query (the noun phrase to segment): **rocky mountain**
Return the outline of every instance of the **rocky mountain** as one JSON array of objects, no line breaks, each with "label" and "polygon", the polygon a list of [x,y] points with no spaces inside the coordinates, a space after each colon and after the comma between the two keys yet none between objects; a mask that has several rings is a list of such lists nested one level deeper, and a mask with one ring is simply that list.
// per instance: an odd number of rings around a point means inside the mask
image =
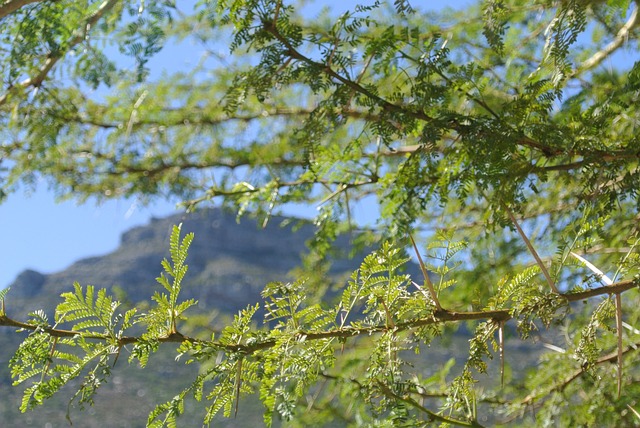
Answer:
[{"label": "rocky mountain", "polygon": [[[148,225],[137,227],[123,234],[119,247],[110,254],[79,260],[64,271],[45,275],[32,270],[23,271],[11,285],[11,289],[5,300],[8,316],[24,321],[28,312],[39,309],[51,314],[60,300],[60,294],[72,290],[75,283],[116,290],[130,302],[148,301],[159,286],[155,279],[162,270],[160,261],[168,256],[169,238],[173,226],[182,223],[182,236],[189,232],[196,233],[187,258],[189,269],[183,285],[182,298],[196,298],[199,302],[196,312],[215,313],[228,317],[260,299],[260,293],[267,282],[290,280],[289,272],[301,263],[301,254],[306,251],[305,243],[313,234],[313,225],[305,221],[274,216],[264,228],[251,218],[245,217],[238,223],[234,214],[218,209],[206,209],[190,214],[152,220]],[[123,364],[109,383],[100,389],[95,406],[84,412],[72,411],[75,427],[103,427],[106,419],[109,426],[142,427],[153,404],[165,401],[185,386],[184,381],[193,378],[196,368],[175,365],[169,350],[153,357],[149,368],[142,370]],[[11,387],[7,364],[22,337],[6,328],[0,330],[0,395],[0,427],[45,426],[49,427],[68,426],[66,419],[67,400],[73,393],[62,393],[44,406],[24,415],[18,412],[22,388]],[[353,259],[337,258],[330,273],[335,278],[352,273],[362,260],[362,256]],[[183,426],[200,426],[202,419],[198,413],[182,419]],[[350,242],[346,239],[338,242],[338,247],[348,250]],[[246,419],[242,424],[227,420],[226,426],[245,426]],[[258,426],[262,419],[260,412],[253,412]]]},{"label": "rocky mountain", "polygon": [[[78,261],[63,271],[46,275],[30,270],[22,272],[13,283],[6,299],[7,315],[23,321],[30,310],[43,309],[51,315],[60,300],[60,294],[72,290],[74,282],[109,289],[118,294],[118,300],[134,303],[148,300],[153,293],[160,288],[155,279],[162,270],[160,261],[168,256],[169,238],[173,226],[182,223],[182,235],[193,231],[195,235],[187,260],[189,270],[182,286],[181,298],[194,298],[200,301],[195,311],[203,315],[206,323],[227,319],[249,304],[260,301],[260,293],[269,281],[290,281],[289,272],[301,263],[301,256],[306,250],[305,242],[313,236],[314,226],[305,221],[275,216],[264,228],[251,218],[243,217],[238,224],[234,215],[218,209],[208,209],[189,214],[153,220],[147,225],[132,229],[123,235],[119,247],[111,253]],[[70,413],[74,428],[125,427],[144,427],[149,413],[156,404],[165,402],[189,384],[197,374],[197,366],[177,364],[174,360],[176,346],[166,345],[151,357],[146,370],[120,361],[108,383],[101,387],[95,399],[95,405],[84,410],[72,409]],[[75,392],[72,385],[33,411],[21,415],[19,409],[22,392],[27,385],[12,388],[8,362],[23,337],[7,328],[0,329],[0,428],[40,427],[53,428],[70,426],[67,417],[68,401]],[[433,342],[423,360],[415,362],[428,373],[451,358],[455,358],[457,366],[463,364],[468,350],[470,333],[463,327],[458,333]],[[214,426],[234,427],[262,426],[262,407],[258,400],[250,398],[242,402],[238,419],[217,419]],[[523,373],[525,368],[534,365],[539,348],[513,339],[509,344],[509,362],[513,371]],[[335,282],[342,283],[359,266],[364,254],[350,258],[337,256],[329,275]],[[178,421],[180,427],[202,426],[203,406],[187,403],[186,413]],[[337,242],[337,247],[347,254],[352,244],[346,238]],[[409,265],[409,271],[416,278],[420,277],[419,268]]]},{"label": "rocky mountain", "polygon": [[[263,229],[253,219],[245,217],[238,223],[234,215],[215,208],[184,215],[178,215],[161,219],[152,219],[149,225],[134,228],[122,235],[120,246],[113,252],[104,256],[82,259],[63,271],[47,275],[30,270],[23,271],[11,285],[11,291],[7,298],[8,310],[20,308],[20,312],[42,308],[48,309],[52,298],[70,290],[76,281],[83,285],[91,284],[98,288],[120,287],[132,303],[147,300],[159,286],[155,280],[162,269],[159,261],[168,256],[169,236],[173,226],[182,223],[182,236],[190,232],[196,233],[187,260],[189,268],[184,287],[184,297],[198,299],[200,309],[217,309],[226,313],[234,313],[257,300],[265,284],[271,281],[285,281],[290,270],[299,265],[306,242],[313,235],[313,225],[300,220],[274,216]],[[356,259],[336,260],[333,269],[334,274],[344,273],[356,269],[360,262]],[[350,244],[344,239],[337,245],[345,248]]]}]

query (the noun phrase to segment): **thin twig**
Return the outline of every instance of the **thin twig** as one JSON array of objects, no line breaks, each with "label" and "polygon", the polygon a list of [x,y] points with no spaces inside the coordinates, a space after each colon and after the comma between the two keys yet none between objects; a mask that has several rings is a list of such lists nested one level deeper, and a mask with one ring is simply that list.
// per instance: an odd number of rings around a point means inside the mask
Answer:
[{"label": "thin twig", "polygon": [[545,265],[530,241],[520,226],[513,214],[505,204],[503,204],[503,207],[509,216],[526,245],[532,255],[536,261],[547,281],[552,291],[557,294],[561,294],[551,277]]},{"label": "thin twig", "polygon": [[628,41],[630,33],[640,22],[638,8],[637,4],[633,10],[629,19],[620,29],[614,39],[606,46],[601,50],[597,52],[583,63],[583,64],[574,71],[573,76],[580,74],[597,66],[626,42]]},{"label": "thin twig", "polygon": [[501,387],[504,387],[504,375],[505,369],[504,346],[504,321],[499,323],[498,335],[499,343],[500,368]]},{"label": "thin twig", "polygon": [[419,264],[427,286],[431,295],[431,297],[435,304],[438,309],[442,309],[432,282],[431,281],[425,264],[421,257],[421,256],[414,239],[410,233],[409,237],[412,243],[414,250],[419,262]]},{"label": "thin twig", "polygon": [[[526,405],[532,404],[538,397],[543,397],[545,399],[551,396],[549,393],[555,391],[562,391],[572,382],[577,379],[587,371],[586,367],[581,367],[566,377],[561,381],[549,389],[542,392],[532,393],[523,399],[519,404]],[[594,365],[599,365],[616,361],[619,357],[619,352],[618,350],[603,356],[595,361]],[[622,351],[623,356],[629,353],[637,351],[640,347],[640,342],[635,342]]]},{"label": "thin twig", "polygon": [[237,364],[237,369],[235,383],[235,400],[234,417],[236,419],[239,408],[240,395],[242,382],[242,369],[243,357],[240,357]]},{"label": "thin twig", "polygon": [[617,395],[619,399],[621,396],[622,383],[623,371],[623,344],[622,337],[623,333],[622,318],[622,305],[620,292],[615,294],[616,312],[617,340],[617,355],[618,359],[617,382]]},{"label": "thin twig", "polygon": [[475,421],[469,422],[453,419],[434,412],[426,408],[418,403],[410,397],[406,396],[401,396],[393,392],[388,386],[378,380],[376,383],[382,393],[387,396],[408,404],[427,414],[432,421],[439,421],[448,424],[469,427],[483,427]]}]

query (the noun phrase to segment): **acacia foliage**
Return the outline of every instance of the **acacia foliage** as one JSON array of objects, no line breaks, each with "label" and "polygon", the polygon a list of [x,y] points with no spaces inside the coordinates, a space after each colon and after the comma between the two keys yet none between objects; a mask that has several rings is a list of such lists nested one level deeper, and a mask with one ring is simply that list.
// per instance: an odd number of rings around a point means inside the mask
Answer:
[{"label": "acacia foliage", "polygon": [[[304,426],[310,418],[349,424],[478,425],[482,415],[543,425],[639,424],[637,349],[638,190],[640,62],[633,62],[638,53],[637,1],[485,1],[461,10],[430,11],[401,0],[320,12],[279,0],[200,1],[190,10],[170,2],[6,1],[0,8],[3,30],[1,46],[2,196],[43,177],[63,198],[180,197],[188,210],[214,200],[264,218],[295,202],[319,207],[307,270],[294,284],[267,284],[263,301],[247,308],[218,336],[182,335],[179,321],[194,302],[177,300],[190,238],[180,243],[177,229],[171,239],[172,260],[159,280],[166,293],[152,297],[158,306],[141,315],[117,312],[118,304],[105,292],[78,286],[64,297],[53,324],[40,312],[23,324],[2,313],[2,324],[34,331],[11,362],[16,382],[31,380],[22,408],[39,404],[70,378],[86,376],[75,398],[84,404],[108,376],[114,359],[130,345],[131,359],[143,363],[163,342],[179,342],[182,358],[203,364],[195,384],[150,414],[149,425],[174,425],[188,394],[207,402],[205,423],[219,411],[231,417],[241,396],[256,392],[264,404],[267,424],[276,416]],[[354,244],[376,243],[380,249],[366,258],[336,299],[322,297],[329,281],[317,274],[337,235],[355,231],[362,206],[379,212],[376,223],[355,234]],[[492,355],[509,362],[503,334],[514,326],[523,338],[532,340],[543,327],[557,332],[535,371],[528,374],[488,373],[494,384],[480,386]],[[405,356],[465,322],[472,323],[468,355],[457,355],[461,367],[429,367],[428,356],[414,367]],[[173,44],[195,42],[203,54],[188,70],[154,74],[153,60]],[[400,271],[414,237],[425,276],[411,279]],[[252,319],[260,307],[268,313],[265,326],[255,327]],[[124,335],[134,325],[147,327],[141,336]]]}]

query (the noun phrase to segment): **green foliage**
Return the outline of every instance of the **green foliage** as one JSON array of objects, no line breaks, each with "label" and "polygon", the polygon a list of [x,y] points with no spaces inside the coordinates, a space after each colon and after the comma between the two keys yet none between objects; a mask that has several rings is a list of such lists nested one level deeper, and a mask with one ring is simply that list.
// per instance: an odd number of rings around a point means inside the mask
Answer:
[{"label": "green foliage", "polygon": [[0,316],[4,316],[5,314],[5,306],[4,299],[7,294],[10,290],[10,287],[8,287],[0,291]]},{"label": "green foliage", "polygon": [[[170,250],[171,264],[166,258],[161,263],[164,271],[156,280],[168,293],[155,292],[151,299],[157,304],[141,317],[139,322],[146,325],[146,332],[142,335],[141,339],[134,347],[130,359],[138,359],[143,367],[147,364],[150,353],[155,352],[158,347],[159,340],[178,334],[177,325],[178,320],[184,319],[183,313],[189,308],[197,303],[194,299],[190,299],[179,303],[178,299],[181,289],[181,283],[188,269],[185,263],[188,253],[188,249],[194,237],[193,233],[187,234],[180,242],[181,225],[174,226],[170,238]],[[174,279],[170,283],[165,273]]]},{"label": "green foliage", "polygon": [[[195,302],[189,301],[178,303],[180,284],[188,268],[184,263],[193,235],[188,235],[180,242],[180,226],[175,226],[170,241],[170,251],[173,264],[164,259],[162,263],[166,273],[174,278],[173,283],[169,283],[163,274],[157,281],[169,292],[169,296],[156,294],[158,306],[143,316],[136,316],[137,309],[133,308],[123,313],[116,312],[121,305],[102,288],[96,293],[94,287],[90,285],[83,289],[78,283],[74,284],[75,291],[61,294],[64,301],[57,306],[55,314],[55,324],[50,325],[46,314],[42,311],[33,312],[29,321],[21,326],[31,332],[10,361],[11,372],[15,385],[31,380],[31,385],[25,390],[21,407],[22,412],[41,404],[63,386],[79,376],[84,375],[77,391],[70,400],[69,409],[75,400],[81,407],[85,404],[93,404],[93,398],[98,388],[107,381],[124,345],[133,341],[124,334],[137,324],[145,325],[148,331],[135,341],[130,360],[138,359],[143,367],[147,363],[150,353],[156,350],[159,340],[169,338],[177,333],[176,322],[184,311]],[[71,323],[71,330],[61,330],[60,326]]]},{"label": "green foliage", "polygon": [[[640,65],[615,60],[620,47],[634,54],[638,49],[637,1],[483,1],[465,8],[430,11],[404,1],[378,2],[316,13],[282,0],[225,0],[196,2],[192,11],[175,2],[104,1],[6,2],[2,7],[0,119],[0,197],[45,178],[60,197],[87,200],[135,196],[144,201],[177,196],[189,211],[217,199],[241,215],[257,215],[265,225],[275,213],[300,204],[317,207],[310,253],[292,281],[266,284],[261,302],[253,302],[218,331],[186,329],[197,302],[180,299],[192,234],[181,239],[179,225],[170,233],[169,252],[149,306],[122,311],[107,290],[75,284],[72,292],[63,293],[51,325],[46,311],[33,312],[25,323],[7,317],[1,290],[0,324],[30,332],[9,364],[15,383],[25,385],[22,411],[41,404],[68,383],[75,392],[70,402],[91,405],[97,390],[108,380],[121,351],[144,367],[161,345],[176,343],[178,358],[200,367],[194,382],[149,414],[149,426],[177,426],[192,398],[204,408],[204,424],[242,412],[241,400],[250,395],[262,401],[265,423],[388,426],[479,426],[481,421],[539,425],[585,426],[637,424],[638,367],[629,363],[637,354],[638,229]],[[356,252],[366,246],[368,254],[346,284],[334,284],[326,277],[334,252],[333,242],[348,234]],[[202,47],[202,61],[155,74],[153,59],[188,44]],[[539,365],[527,375],[508,362],[514,335],[540,352]],[[429,355],[462,337],[468,352],[457,346],[443,367],[433,367]],[[413,245],[423,271],[416,279],[404,249],[415,235],[423,245]],[[361,212],[380,213],[374,222]]]},{"label": "green foliage", "polygon": [[[122,332],[132,326],[132,319],[136,312],[136,309],[129,310],[122,316],[114,316],[116,310],[120,303],[113,300],[112,297],[107,295],[106,289],[100,289],[94,302],[94,287],[89,285],[84,293],[80,284],[74,283],[75,293],[64,293],[60,296],[66,300],[56,308],[56,324],[60,324],[64,322],[74,322],[73,330],[82,331],[88,333],[93,333],[111,335],[114,340],[121,336]],[[116,331],[118,321],[123,321],[120,329]],[[93,329],[99,329],[97,332]]]},{"label": "green foliage", "polygon": [[[40,404],[69,382],[84,373],[84,377],[77,391],[69,402],[69,407],[76,399],[81,406],[86,403],[93,404],[93,395],[110,374],[110,364],[117,359],[121,347],[119,339],[124,331],[133,325],[132,320],[135,308],[122,315],[114,315],[119,303],[113,302],[104,289],[98,291],[98,296],[94,300],[94,287],[88,286],[85,294],[79,284],[75,284],[75,293],[64,293],[62,297],[66,300],[56,308],[56,324],[50,327],[47,315],[40,311],[32,314],[32,318],[27,325],[34,327],[28,338],[24,340],[10,362],[11,371],[15,386],[31,379],[31,384],[24,392],[21,408],[23,412]],[[76,322],[72,330],[58,336],[51,335],[51,329],[55,329],[61,322]],[[99,342],[92,343],[92,339]]]}]

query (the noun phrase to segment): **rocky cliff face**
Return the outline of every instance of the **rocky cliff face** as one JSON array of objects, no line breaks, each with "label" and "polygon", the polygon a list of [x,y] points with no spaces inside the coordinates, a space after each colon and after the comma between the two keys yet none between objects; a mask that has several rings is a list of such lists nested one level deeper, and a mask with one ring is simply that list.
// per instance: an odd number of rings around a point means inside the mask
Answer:
[{"label": "rocky cliff face", "polygon": [[43,286],[46,281],[46,276],[36,271],[28,269],[20,273],[12,285],[13,289],[12,295],[16,297],[27,299],[36,297],[41,291]]},{"label": "rocky cliff face", "polygon": [[[46,275],[30,270],[22,272],[12,284],[6,299],[7,315],[24,321],[29,311],[41,309],[52,315],[62,293],[73,290],[73,282],[112,290],[117,286],[131,302],[148,301],[155,291],[161,288],[154,279],[162,272],[161,259],[168,257],[169,237],[173,226],[182,223],[182,235],[192,231],[195,235],[187,261],[189,269],[182,286],[182,298],[195,298],[200,302],[195,311],[233,315],[250,304],[260,301],[260,293],[268,282],[292,280],[288,276],[289,271],[300,264],[306,241],[313,235],[313,226],[307,222],[275,216],[264,229],[250,218],[244,217],[239,224],[234,215],[218,209],[207,209],[192,214],[152,220],[150,224],[132,229],[123,235],[120,246],[110,254],[80,260],[63,271]],[[95,407],[85,411],[73,410],[74,426],[91,427],[113,426],[142,427],[154,405],[166,401],[195,377],[198,367],[175,364],[174,348],[166,347],[152,357],[146,370],[120,363],[116,375],[98,393]],[[7,328],[0,328],[0,409],[0,426],[10,428],[28,426],[69,426],[66,417],[67,401],[73,393],[62,391],[43,406],[23,415],[18,410],[24,386],[12,387],[7,363],[23,336]],[[234,420],[217,421],[216,426],[260,426],[262,420],[260,405],[249,399],[241,425]],[[339,260],[331,275],[349,275],[361,263],[362,255],[350,260]],[[201,426],[203,414],[187,412],[180,422],[182,426]],[[338,245],[349,249],[349,242],[345,240]]]},{"label": "rocky cliff face", "polygon": [[[150,224],[130,230],[122,236],[121,245],[113,252],[107,255],[80,260],[61,272],[46,275],[30,270],[23,272],[13,283],[6,300],[9,315],[42,308],[49,312],[55,307],[53,300],[61,293],[72,290],[73,282],[108,289],[117,286],[126,293],[128,300],[135,302],[147,300],[159,286],[155,280],[162,270],[160,261],[168,255],[169,237],[173,226],[182,223],[182,233],[194,232],[195,236],[187,261],[189,268],[183,288],[183,298],[197,298],[201,309],[215,309],[231,314],[258,300],[264,285],[271,281],[286,281],[288,272],[301,263],[301,253],[305,251],[305,242],[313,235],[313,225],[304,222],[275,216],[264,229],[250,218],[244,217],[239,224],[234,215],[218,209],[209,209],[186,215],[177,215],[162,219],[153,219]],[[341,261],[333,273],[348,272],[357,268],[362,257],[349,261]],[[345,241],[341,245],[346,247],[350,244]],[[291,231],[295,224],[297,231]]]},{"label": "rocky cliff face", "polygon": [[[182,298],[196,298],[199,302],[196,312],[229,315],[261,300],[260,293],[269,281],[289,281],[288,272],[300,264],[302,253],[306,251],[305,243],[313,234],[313,226],[309,223],[275,216],[264,229],[253,220],[244,217],[238,224],[234,215],[218,209],[209,209],[190,214],[152,220],[148,225],[132,229],[122,236],[121,245],[111,254],[80,260],[62,272],[46,275],[30,270],[25,271],[16,278],[6,299],[7,315],[24,321],[29,311],[42,308],[51,315],[60,300],[59,294],[73,290],[73,282],[108,289],[119,287],[131,302],[148,301],[153,292],[161,288],[155,280],[162,270],[160,261],[168,256],[169,238],[173,226],[182,223],[182,233],[195,232],[187,261],[189,268],[183,284]],[[175,364],[175,347],[167,346],[152,356],[146,369],[142,370],[133,365],[119,363],[108,383],[99,390],[95,406],[83,411],[71,410],[74,425],[88,428],[108,426],[143,427],[148,414],[156,404],[164,402],[188,385],[197,373],[196,365]],[[17,428],[27,426],[69,426],[66,417],[67,401],[73,394],[68,387],[36,410],[22,415],[18,410],[24,385],[12,388],[8,362],[23,336],[7,328],[0,328],[0,412],[0,427]],[[453,357],[461,363],[465,360],[470,333],[461,328],[462,333],[447,337],[443,342],[434,341],[426,357],[415,356],[416,364],[424,365],[427,371]],[[261,406],[254,398],[242,403],[242,419],[216,419],[214,426],[262,426]],[[521,373],[535,361],[538,350],[527,343],[509,342],[509,359],[513,369]],[[330,274],[336,278],[348,275],[359,266],[364,253],[350,259],[340,257]],[[179,426],[200,426],[202,422],[201,406],[192,405],[179,420]],[[407,268],[414,278],[421,278],[419,269],[412,265]],[[345,238],[337,246],[348,251],[350,244]]]}]

